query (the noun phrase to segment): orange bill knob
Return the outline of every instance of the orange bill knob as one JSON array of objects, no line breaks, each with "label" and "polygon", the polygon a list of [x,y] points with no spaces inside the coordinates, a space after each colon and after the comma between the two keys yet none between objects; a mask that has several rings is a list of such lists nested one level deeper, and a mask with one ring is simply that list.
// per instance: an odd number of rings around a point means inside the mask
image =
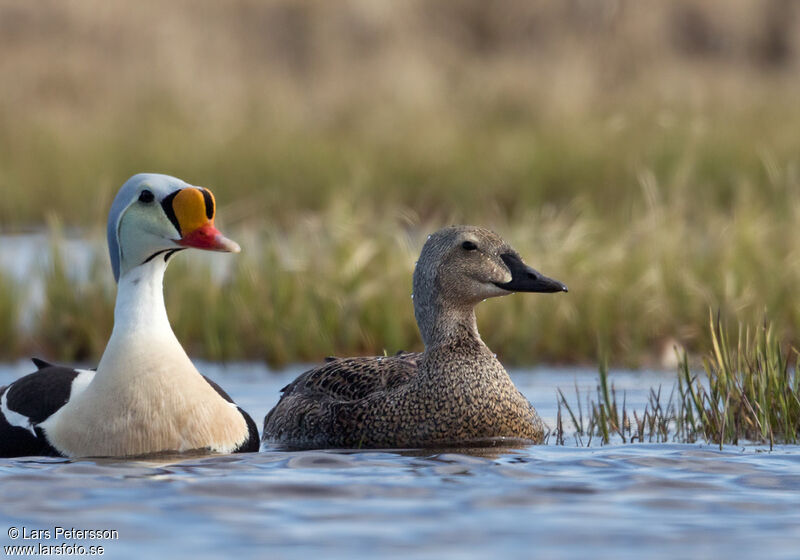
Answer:
[{"label": "orange bill knob", "polygon": [[222,251],[238,253],[240,249],[238,244],[222,235],[214,226],[215,203],[214,198],[209,190],[191,187],[178,191],[172,200],[172,208],[181,236],[177,241],[179,245],[206,250]]}]

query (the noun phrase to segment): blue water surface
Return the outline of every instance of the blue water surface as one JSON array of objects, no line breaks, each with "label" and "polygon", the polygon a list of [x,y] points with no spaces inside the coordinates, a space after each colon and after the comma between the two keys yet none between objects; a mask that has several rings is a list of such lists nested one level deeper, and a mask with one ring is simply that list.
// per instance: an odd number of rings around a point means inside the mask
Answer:
[{"label": "blue water surface", "polygon": [[[441,451],[325,451],[287,452],[272,450],[234,456],[182,456],[145,460],[67,460],[44,458],[0,459],[0,546],[72,543],[85,548],[102,545],[105,558],[349,558],[796,558],[800,557],[800,447],[780,446],[771,451],[765,446],[725,447],[695,444],[621,444],[584,448],[569,440],[560,446],[548,445],[501,450]],[[259,421],[277,400],[278,390],[302,368],[273,373],[260,365],[202,365],[201,370],[215,379]],[[574,383],[583,391],[595,388],[596,372],[588,370],[538,369],[511,372],[515,381],[552,427],[557,414],[555,386],[574,393]],[[650,386],[671,390],[675,374],[612,372],[612,379],[630,407],[643,409]],[[55,527],[116,530],[119,537],[102,540],[55,539]],[[32,369],[27,363],[0,366],[0,386]],[[51,539],[11,539],[12,527],[19,531],[50,530]]]}]

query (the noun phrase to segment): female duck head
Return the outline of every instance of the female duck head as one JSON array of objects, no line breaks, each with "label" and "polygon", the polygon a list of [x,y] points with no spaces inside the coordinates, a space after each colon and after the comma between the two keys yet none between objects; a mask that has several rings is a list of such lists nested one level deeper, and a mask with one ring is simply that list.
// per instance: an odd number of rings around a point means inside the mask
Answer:
[{"label": "female duck head", "polygon": [[207,250],[239,252],[239,245],[224,237],[214,226],[215,204],[213,195],[206,189],[190,185],[179,179],[166,175],[145,173],[134,175],[122,186],[113,203],[108,217],[107,236],[111,262],[116,282],[128,271],[162,254],[169,255],[184,248],[192,247]]},{"label": "female duck head", "polygon": [[414,272],[413,285],[415,315],[426,344],[434,329],[443,321],[458,321],[461,315],[474,322],[473,307],[484,299],[506,295],[515,292],[567,292],[567,287],[559,281],[546,277],[524,263],[516,251],[495,233],[487,229],[471,226],[452,226],[440,230],[430,236],[424,246]]}]

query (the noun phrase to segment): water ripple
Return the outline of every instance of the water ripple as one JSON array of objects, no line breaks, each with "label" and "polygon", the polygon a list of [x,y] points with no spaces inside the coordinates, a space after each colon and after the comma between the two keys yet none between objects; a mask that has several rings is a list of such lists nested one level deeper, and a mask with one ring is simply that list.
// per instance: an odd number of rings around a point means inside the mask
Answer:
[{"label": "water ripple", "polygon": [[[589,558],[795,558],[800,547],[800,447],[780,446],[768,453],[761,447],[718,448],[704,445],[638,444],[588,448],[540,446],[509,449],[284,452],[275,450],[232,456],[168,455],[127,460],[0,459],[0,518],[6,527],[51,528],[56,524],[69,527],[118,529],[120,540],[106,543],[110,558],[172,557],[217,558],[221,553],[238,558],[303,558],[314,555],[337,559],[358,556],[441,558]],[[245,382],[225,384],[230,393],[258,416],[265,412],[286,377],[276,376],[255,385],[251,374]],[[647,395],[628,392],[629,403]],[[3,545],[11,543],[2,530]]]}]

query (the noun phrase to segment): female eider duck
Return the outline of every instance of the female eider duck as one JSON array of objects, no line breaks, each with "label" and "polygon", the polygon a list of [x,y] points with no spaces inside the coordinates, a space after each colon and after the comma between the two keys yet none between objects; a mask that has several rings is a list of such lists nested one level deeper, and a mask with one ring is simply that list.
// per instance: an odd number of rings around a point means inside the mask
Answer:
[{"label": "female eider duck", "polygon": [[474,309],[483,299],[519,292],[567,292],[566,285],[546,277],[524,264],[517,252],[493,232],[478,227],[460,226],[444,228],[427,238],[413,275],[413,300],[415,315],[425,347],[421,354],[403,353],[389,357],[331,358],[325,365],[304,373],[282,390],[282,398],[264,419],[263,442],[291,448],[353,447],[382,448],[491,446],[506,443],[541,442],[544,436],[543,424],[534,408],[515,386],[501,364],[479,336]]},{"label": "female eider duck", "polygon": [[214,226],[215,202],[211,192],[166,175],[141,173],[127,180],[117,195],[110,210],[107,233],[111,264],[118,284],[113,331],[96,371],[58,367],[35,359],[38,370],[0,389],[0,457],[39,455],[66,456],[130,456],[170,451],[206,450],[225,453],[259,450],[256,423],[219,387],[197,371],[172,331],[165,309],[162,283],[168,261],[178,251],[191,247],[205,250],[239,252],[239,245],[225,237]]}]

